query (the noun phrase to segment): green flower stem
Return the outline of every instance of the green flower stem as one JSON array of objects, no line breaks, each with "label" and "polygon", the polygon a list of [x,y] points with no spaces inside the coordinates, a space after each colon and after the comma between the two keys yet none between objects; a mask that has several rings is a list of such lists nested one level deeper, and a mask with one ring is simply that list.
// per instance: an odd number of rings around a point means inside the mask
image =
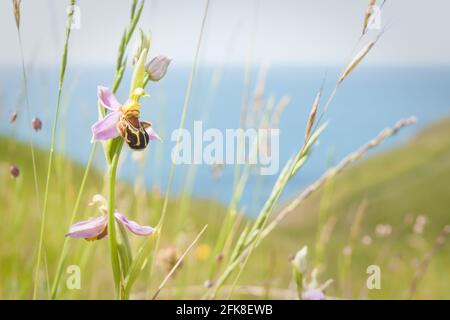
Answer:
[{"label": "green flower stem", "polygon": [[122,140],[119,141],[120,147],[117,148],[112,158],[111,164],[109,166],[109,188],[108,211],[108,224],[109,246],[110,250],[111,262],[116,293],[116,297],[119,298],[121,297],[121,290],[122,278],[117,246],[117,240],[115,220],[114,214],[115,212],[115,197],[116,175],[119,157],[120,157],[120,153],[123,142]]},{"label": "green flower stem", "polygon": [[295,283],[297,295],[298,299],[302,299],[303,285],[303,274],[297,270],[295,266],[292,266],[292,268],[293,278]]}]

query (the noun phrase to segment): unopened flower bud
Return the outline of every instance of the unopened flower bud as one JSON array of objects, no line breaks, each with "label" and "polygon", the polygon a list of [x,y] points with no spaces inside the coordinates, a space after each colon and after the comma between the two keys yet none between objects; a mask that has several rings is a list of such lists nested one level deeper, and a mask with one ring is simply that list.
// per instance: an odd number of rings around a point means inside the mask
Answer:
[{"label": "unopened flower bud", "polygon": [[11,177],[16,178],[20,175],[20,172],[19,168],[15,165],[11,165],[9,170],[10,170]]},{"label": "unopened flower bud", "polygon": [[38,118],[37,117],[32,119],[32,126],[35,131],[38,131],[42,129],[42,121]]},{"label": "unopened flower bud", "polygon": [[15,123],[17,119],[18,116],[17,112],[13,112],[11,115],[10,119],[10,123]]},{"label": "unopened flower bud", "polygon": [[159,55],[151,60],[145,67],[147,73],[148,73],[150,80],[154,81],[158,81],[164,77],[167,71],[169,65],[171,61],[172,60],[163,55]]},{"label": "unopened flower bud", "polygon": [[307,260],[308,250],[307,246],[305,246],[299,251],[298,251],[294,258],[292,262],[293,265],[299,273],[303,274],[306,272],[307,268]]},{"label": "unopened flower bud", "polygon": [[149,50],[151,37],[146,35],[145,34],[140,28],[139,31],[139,39],[136,45],[136,47],[134,55],[132,61],[132,66],[134,67],[135,63],[136,64],[140,57],[143,50],[145,49],[148,51]]}]

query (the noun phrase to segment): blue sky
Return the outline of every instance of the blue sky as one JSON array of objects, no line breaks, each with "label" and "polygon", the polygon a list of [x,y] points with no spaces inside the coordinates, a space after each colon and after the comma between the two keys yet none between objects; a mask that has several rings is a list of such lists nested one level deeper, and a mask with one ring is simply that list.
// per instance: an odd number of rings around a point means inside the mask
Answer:
[{"label": "blue sky", "polygon": [[[363,17],[368,4],[368,0],[211,0],[210,7],[201,54],[201,63],[219,63],[244,64],[249,57],[257,64],[344,65],[361,32]],[[450,1],[442,0],[423,1],[419,0],[388,0],[382,11],[382,24],[390,26],[388,31],[364,63],[371,65],[450,65],[450,44],[448,40]],[[182,64],[192,62],[202,16],[206,0],[147,0],[140,26],[145,30],[152,30],[153,40],[152,54],[164,53],[173,58],[174,62]],[[71,63],[93,65],[114,64],[120,35],[129,18],[129,1],[79,0],[78,4],[81,12],[81,28],[74,31],[71,41]],[[59,59],[63,38],[66,8],[69,1],[61,0],[22,0],[22,26],[26,60],[41,64],[52,64]],[[20,63],[11,1],[0,1],[0,30],[2,42],[0,53],[0,65]]]}]

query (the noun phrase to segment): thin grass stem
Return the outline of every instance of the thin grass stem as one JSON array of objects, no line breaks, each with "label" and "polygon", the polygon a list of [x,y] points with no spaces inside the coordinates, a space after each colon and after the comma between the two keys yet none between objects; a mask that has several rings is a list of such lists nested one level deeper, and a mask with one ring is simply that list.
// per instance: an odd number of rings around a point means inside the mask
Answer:
[{"label": "thin grass stem", "polygon": [[68,14],[67,19],[66,31],[64,47],[61,63],[61,67],[57,97],[57,101],[54,118],[51,142],[45,188],[44,199],[42,211],[38,248],[34,282],[33,299],[37,298],[39,282],[39,276],[42,253],[43,241],[45,229],[47,208],[48,204],[49,188],[52,168],[53,166],[53,159],[57,129],[61,100],[62,90],[63,84],[67,63],[68,50],[69,38],[70,38],[72,21],[74,13],[75,0],[70,0],[70,7],[71,9]]}]

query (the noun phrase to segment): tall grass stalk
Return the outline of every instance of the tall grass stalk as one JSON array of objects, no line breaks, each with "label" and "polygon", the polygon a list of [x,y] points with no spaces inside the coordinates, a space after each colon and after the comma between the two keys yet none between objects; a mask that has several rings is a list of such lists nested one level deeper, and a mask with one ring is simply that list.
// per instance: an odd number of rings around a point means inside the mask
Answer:
[{"label": "tall grass stalk", "polygon": [[322,265],[325,253],[327,243],[329,239],[330,232],[333,230],[336,219],[334,215],[330,213],[330,209],[332,204],[332,199],[334,192],[334,185],[335,179],[332,177],[324,184],[323,191],[319,205],[318,221],[317,236],[315,247],[314,264],[319,267]]},{"label": "tall grass stalk", "polygon": [[412,116],[408,118],[399,120],[392,128],[387,128],[382,131],[373,139],[354,152],[345,157],[339,164],[329,169],[317,180],[303,191],[286,206],[280,212],[266,228],[262,231],[262,238],[266,237],[276,226],[290,214],[307,198],[313,193],[324,185],[330,178],[335,176],[341,172],[354,162],[358,160],[362,157],[369,151],[384,142],[384,140],[394,135],[403,128],[413,124],[416,122],[416,118]]},{"label": "tall grass stalk", "polygon": [[[199,37],[197,44],[196,49],[194,60],[191,70],[186,91],[179,127],[179,134],[176,140],[175,150],[175,154],[178,154],[180,146],[181,135],[181,131],[185,126],[185,122],[187,113],[187,109],[189,105],[192,89],[193,82],[198,64],[199,57],[199,53],[204,31],[208,10],[209,4],[209,0],[206,0],[206,3],[203,16]],[[167,211],[168,201],[175,170],[175,164],[172,162],[171,166],[168,185],[167,190],[164,201],[161,216],[158,225],[161,228],[164,222],[165,216]]]},{"label": "tall grass stalk", "polygon": [[[260,240],[256,240],[261,236],[266,223],[274,207],[286,185],[290,179],[299,169],[305,162],[309,156],[309,151],[313,142],[317,139],[324,127],[321,124],[322,118],[326,113],[338,90],[340,85],[344,80],[360,63],[379,39],[382,33],[379,33],[375,40],[371,42],[359,52],[350,62],[341,74],[335,85],[331,94],[327,100],[323,109],[318,119],[314,125],[318,108],[320,104],[320,100],[323,87],[323,83],[320,89],[313,104],[305,131],[305,141],[295,159],[291,159],[292,163],[286,163],[285,170],[289,171],[285,176],[281,173],[278,180],[275,185],[272,193],[258,217],[251,231],[242,234],[235,248],[234,257],[246,247],[249,255],[257,245]],[[231,273],[239,264],[240,259],[236,260],[231,259],[229,263],[229,267],[227,267],[215,286],[210,291],[210,296],[215,297],[218,291],[231,274]],[[245,261],[241,266],[241,270],[238,274],[232,287],[233,289],[240,275],[248,260],[248,256],[246,256]]]},{"label": "tall grass stalk", "polygon": [[[287,206],[281,211],[271,223],[266,226],[266,222],[274,208],[282,192],[292,176],[295,174],[307,158],[309,154],[308,147],[302,147],[294,162],[292,159],[286,164],[273,188],[273,190],[264,207],[260,213],[251,230],[243,233],[235,248],[235,254],[216,283],[206,296],[214,298],[217,294],[222,285],[226,282],[238,266],[245,267],[248,257],[259,244],[274,228],[306,198],[321,187],[331,177],[339,173],[355,161],[361,158],[366,152],[382,143],[387,138],[395,134],[404,127],[416,122],[415,116],[398,121],[392,128],[383,130],[379,135],[356,151],[347,156],[336,166],[327,170],[318,180],[307,188]],[[312,135],[310,141],[314,142],[320,133],[319,131]]]},{"label": "tall grass stalk", "polygon": [[442,248],[445,245],[450,234],[450,225],[445,225],[444,227],[436,239],[430,251],[425,255],[420,264],[415,274],[410,287],[407,295],[408,299],[412,299],[416,293],[420,280],[424,277],[427,270],[433,258]]},{"label": "tall grass stalk", "polygon": [[40,232],[36,265],[35,270],[35,274],[33,295],[33,299],[36,299],[39,285],[39,277],[41,260],[44,234],[45,230],[46,216],[48,200],[50,180],[53,163],[53,159],[57,128],[60,106],[63,85],[67,62],[69,38],[70,38],[72,21],[74,13],[75,0],[70,0],[70,9],[68,13],[66,25],[65,41],[61,63],[59,82],[55,112],[52,133],[48,165],[43,206],[42,211]]},{"label": "tall grass stalk", "polygon": [[[238,207],[240,201],[249,177],[251,168],[247,162],[242,169],[240,165],[235,165],[234,169],[232,195],[225,217],[214,247],[210,264],[209,279],[212,280],[219,267],[219,263],[227,253],[223,251],[230,243],[233,239],[233,234],[232,229],[235,223]],[[247,128],[248,124],[248,118],[247,114],[250,103],[249,97],[251,74],[251,54],[249,54],[244,75],[244,90],[241,111],[241,128]],[[263,90],[256,90],[253,99],[253,106],[257,105],[257,100],[261,100],[264,93]],[[244,152],[244,141],[238,138],[237,152]],[[263,110],[263,114],[258,127],[260,127],[268,116],[268,110]],[[251,147],[250,155],[258,146],[255,140]],[[265,77],[259,77],[258,82],[260,88],[265,87],[260,83],[264,81]]]},{"label": "tall grass stalk", "polygon": [[[181,136],[181,131],[185,126],[185,122],[188,108],[190,101],[193,83],[195,77],[198,64],[199,60],[199,54],[204,32],[208,11],[210,1],[206,0],[206,3],[204,11],[197,44],[195,53],[194,60],[191,70],[185,95],[179,127],[179,133],[176,140],[175,150],[175,154],[178,154],[179,152]],[[175,163],[172,162],[169,175],[169,180],[163,204],[160,218],[157,227],[158,232],[157,237],[156,244],[151,265],[150,273],[152,272],[156,255],[158,251],[161,236],[161,232],[165,221],[171,188],[175,171]]]},{"label": "tall grass stalk", "polygon": [[[223,227],[221,228],[214,247],[210,264],[209,279],[213,278],[218,267],[218,260],[222,254],[222,251],[225,245],[227,236],[229,236],[237,211],[237,207],[242,195],[243,190],[247,182],[249,173],[249,168],[244,167],[244,170],[241,174],[241,166],[237,164],[234,168],[232,193],[227,212],[224,219]],[[250,101],[250,86],[252,77],[254,49],[255,45],[257,28],[257,20],[259,13],[259,0],[257,0],[254,12],[253,23],[249,41],[249,46],[247,52],[244,70],[243,89],[242,101],[240,117],[240,124],[241,128],[247,128],[247,120]],[[238,142],[238,147],[239,153],[243,148],[241,139]]]},{"label": "tall grass stalk", "polygon": [[38,182],[36,160],[35,151],[33,139],[32,134],[32,127],[30,126],[31,122],[31,109],[30,105],[29,98],[28,82],[24,55],[23,46],[19,24],[17,24],[17,32],[20,51],[22,70],[24,90],[25,91],[26,111],[27,119],[29,127],[29,141],[32,163],[33,174],[35,191],[39,210],[40,210],[40,195]]},{"label": "tall grass stalk", "polygon": [[190,251],[198,241],[202,235],[206,230],[208,226],[209,225],[205,225],[185,251],[180,257],[171,269],[163,280],[151,300],[155,300],[167,282],[179,266]]},{"label": "tall grass stalk", "polygon": [[343,291],[343,298],[352,298],[351,277],[347,276],[351,273],[352,263],[353,251],[356,245],[361,229],[362,222],[364,214],[367,208],[367,200],[365,199],[357,206],[350,229],[350,233],[347,244],[343,250],[342,255],[342,261],[339,272],[341,279],[341,283]]}]

